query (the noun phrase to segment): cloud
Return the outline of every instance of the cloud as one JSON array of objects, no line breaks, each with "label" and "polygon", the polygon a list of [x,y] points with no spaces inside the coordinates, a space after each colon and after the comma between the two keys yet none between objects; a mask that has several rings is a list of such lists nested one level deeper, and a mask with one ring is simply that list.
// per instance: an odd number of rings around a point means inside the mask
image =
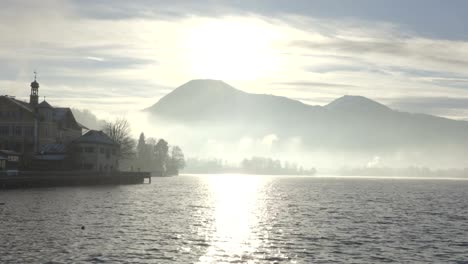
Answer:
[{"label": "cloud", "polygon": [[303,86],[308,87],[313,87],[317,86],[321,87],[340,88],[346,87],[347,88],[352,87],[356,87],[357,86],[347,84],[331,83],[322,82],[304,81],[293,81],[289,82],[282,82],[270,83],[273,85],[292,86],[287,88],[290,89],[294,89],[294,87],[300,87],[302,88]]},{"label": "cloud", "polygon": [[[386,39],[350,38],[335,37],[322,41],[295,40],[289,44],[293,47],[300,47],[305,48],[311,51],[332,52],[340,52],[349,55],[353,55],[357,57],[362,57],[368,55],[379,55],[388,56],[397,59],[403,60],[403,62],[412,60],[428,62],[435,66],[445,66],[458,67],[468,64],[468,59],[463,51],[468,47],[466,42],[444,41],[416,38],[390,38]],[[392,61],[388,61],[387,64],[392,65]]]},{"label": "cloud", "polygon": [[[19,97],[26,97],[33,70],[38,70],[41,84],[40,93],[64,105],[78,104],[102,110],[127,109],[140,105],[149,106],[167,92],[191,79],[200,78],[202,63],[210,60],[204,57],[210,50],[199,50],[206,43],[220,43],[215,34],[195,35],[201,25],[221,25],[226,22],[240,33],[246,28],[259,28],[245,38],[229,38],[229,42],[242,42],[244,53],[229,57],[236,59],[229,69],[235,73],[242,64],[244,69],[257,69],[264,74],[247,79],[236,78],[236,74],[223,74],[232,77],[224,80],[238,88],[253,93],[266,93],[300,99],[304,102],[324,104],[346,94],[356,94],[383,101],[404,108],[453,117],[453,108],[446,107],[443,99],[438,106],[431,98],[468,98],[468,68],[468,42],[461,40],[449,40],[417,34],[401,25],[384,20],[373,19],[369,16],[345,17],[319,14],[311,10],[315,7],[323,12],[327,9],[309,1],[300,1],[295,8],[281,1],[255,2],[209,1],[114,1],[111,6],[108,1],[60,1],[48,0],[40,2],[23,0],[2,2],[0,13],[0,83],[2,90]],[[252,61],[250,54],[259,54],[248,50],[249,45],[262,42],[262,47],[257,46],[266,62],[260,63]],[[427,103],[399,100],[403,98],[420,98]],[[221,52],[214,62],[225,62]],[[338,9],[332,7],[330,13],[340,13]],[[199,41],[193,45],[188,35]],[[208,69],[226,69],[219,65]],[[351,7],[356,14],[361,12],[355,7]],[[460,111],[460,118],[464,118],[464,112]],[[135,105],[120,105],[127,102]],[[103,105],[97,104],[103,98]],[[312,14],[307,16],[305,10]]]},{"label": "cloud", "polygon": [[226,1],[210,1],[206,3],[196,1],[184,0],[161,0],[157,1],[141,0],[130,1],[120,0],[114,0],[111,5],[107,0],[74,0],[70,2],[77,13],[84,17],[99,20],[118,20],[141,19],[174,20],[184,19],[195,15],[200,16],[209,16],[213,17],[242,12],[241,9],[236,8]]}]

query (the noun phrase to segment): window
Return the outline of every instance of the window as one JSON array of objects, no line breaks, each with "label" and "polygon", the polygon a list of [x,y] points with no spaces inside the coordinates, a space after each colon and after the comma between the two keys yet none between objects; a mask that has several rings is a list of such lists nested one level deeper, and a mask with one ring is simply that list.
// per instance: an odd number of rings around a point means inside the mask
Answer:
[{"label": "window", "polygon": [[105,153],[105,150],[102,146],[100,149],[100,153],[103,154]]},{"label": "window", "polygon": [[86,147],[84,148],[86,153],[94,153],[94,147]]},{"label": "window", "polygon": [[16,126],[15,129],[15,136],[22,136],[22,131],[23,133],[22,128],[21,126],[20,126]]},{"label": "window", "polygon": [[8,136],[9,134],[9,126],[0,126],[0,136]]},{"label": "window", "polygon": [[15,151],[20,152],[22,151],[22,144],[20,142],[16,142],[15,145],[14,151],[15,149]]},{"label": "window", "polygon": [[30,152],[34,150],[34,144],[32,143],[27,143],[25,146],[25,152]]},{"label": "window", "polygon": [[77,153],[82,153],[83,152],[83,148],[81,147],[77,147],[76,150]]},{"label": "window", "polygon": [[30,136],[30,137],[34,136],[34,127],[30,126],[26,126],[28,127],[24,127],[24,135],[26,136]]},{"label": "window", "polygon": [[87,163],[83,164],[83,169],[88,170],[92,170],[94,167],[94,165],[92,164]]}]

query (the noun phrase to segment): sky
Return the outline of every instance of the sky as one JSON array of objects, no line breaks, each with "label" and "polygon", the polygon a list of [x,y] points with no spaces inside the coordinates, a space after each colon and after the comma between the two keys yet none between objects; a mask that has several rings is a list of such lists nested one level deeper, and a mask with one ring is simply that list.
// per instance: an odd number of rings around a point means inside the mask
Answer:
[{"label": "sky", "polygon": [[290,97],[312,105],[324,105],[343,95],[362,95],[385,104],[397,110],[432,114],[457,119],[468,119],[468,19],[464,12],[468,9],[468,2],[460,0],[395,0],[391,1],[375,0],[307,0],[285,1],[280,0],[230,1],[138,0],[134,1],[114,0],[45,0],[41,1],[1,0],[0,5],[0,93],[27,99],[34,71],[38,71],[39,93],[53,105],[88,109],[100,115],[123,114],[148,107],[175,88],[193,79],[220,79],[246,92],[271,94]]}]

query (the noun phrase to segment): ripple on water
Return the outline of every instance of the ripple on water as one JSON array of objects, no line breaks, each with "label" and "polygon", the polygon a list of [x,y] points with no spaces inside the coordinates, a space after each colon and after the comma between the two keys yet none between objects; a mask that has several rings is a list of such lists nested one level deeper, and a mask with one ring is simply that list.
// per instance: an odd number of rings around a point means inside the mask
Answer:
[{"label": "ripple on water", "polygon": [[275,177],[182,176],[170,178],[154,178],[151,185],[57,188],[0,191],[0,263],[174,263],[352,263],[410,262],[415,263],[464,263],[468,258],[468,209],[468,181],[437,181],[345,179]]}]

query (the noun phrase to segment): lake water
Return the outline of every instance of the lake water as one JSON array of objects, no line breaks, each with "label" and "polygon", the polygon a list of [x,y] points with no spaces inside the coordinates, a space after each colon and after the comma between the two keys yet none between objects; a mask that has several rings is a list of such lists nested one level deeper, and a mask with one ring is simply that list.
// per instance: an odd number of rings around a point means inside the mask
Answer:
[{"label": "lake water", "polygon": [[205,175],[164,178],[153,178],[152,184],[119,186],[43,188],[18,190],[0,190],[0,263],[372,263],[393,262],[416,263],[468,263],[468,180],[433,180],[358,178],[326,178]]}]

